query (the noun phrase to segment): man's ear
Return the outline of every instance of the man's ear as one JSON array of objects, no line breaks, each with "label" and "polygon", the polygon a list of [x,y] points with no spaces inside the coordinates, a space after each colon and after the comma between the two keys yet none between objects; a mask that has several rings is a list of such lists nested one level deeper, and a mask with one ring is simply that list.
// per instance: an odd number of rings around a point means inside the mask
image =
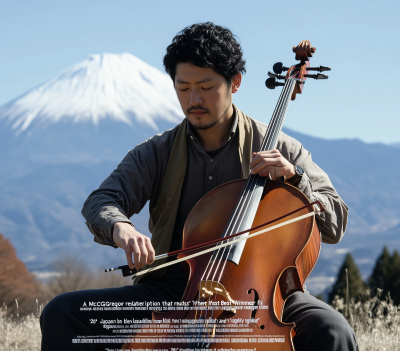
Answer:
[{"label": "man's ear", "polygon": [[238,91],[241,84],[242,76],[243,75],[239,72],[234,75],[231,80],[231,91],[232,93],[236,93]]}]

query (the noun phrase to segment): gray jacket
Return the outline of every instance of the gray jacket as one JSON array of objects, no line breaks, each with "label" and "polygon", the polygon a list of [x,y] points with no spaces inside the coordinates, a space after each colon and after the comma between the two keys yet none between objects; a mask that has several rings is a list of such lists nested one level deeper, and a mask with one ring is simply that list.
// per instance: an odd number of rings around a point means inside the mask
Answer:
[{"label": "gray jacket", "polygon": [[[129,218],[133,215],[139,213],[149,199],[156,199],[159,193],[173,143],[180,125],[154,136],[130,150],[123,160],[99,188],[90,194],[83,207],[82,214],[90,231],[94,236],[94,241],[104,245],[110,245],[117,248],[111,237],[113,225],[117,222],[130,222]],[[327,174],[312,161],[311,154],[298,141],[282,132],[279,138],[277,148],[290,163],[301,166],[305,172],[297,187],[312,201],[319,200],[327,210],[316,217],[324,243],[333,244],[338,243],[343,236],[347,225],[348,208],[334,188]],[[251,119],[253,134],[252,150],[258,152],[267,128],[266,124]]]}]

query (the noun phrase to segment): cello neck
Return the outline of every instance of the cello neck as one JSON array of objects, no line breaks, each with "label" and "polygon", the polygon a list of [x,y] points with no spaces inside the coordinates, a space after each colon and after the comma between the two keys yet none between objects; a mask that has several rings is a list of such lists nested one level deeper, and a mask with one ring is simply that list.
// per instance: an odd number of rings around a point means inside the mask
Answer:
[{"label": "cello neck", "polygon": [[281,132],[286,114],[291,97],[297,81],[293,78],[287,78],[281,93],[279,99],[272,116],[265,136],[260,151],[266,151],[275,149],[277,145],[280,132]]}]

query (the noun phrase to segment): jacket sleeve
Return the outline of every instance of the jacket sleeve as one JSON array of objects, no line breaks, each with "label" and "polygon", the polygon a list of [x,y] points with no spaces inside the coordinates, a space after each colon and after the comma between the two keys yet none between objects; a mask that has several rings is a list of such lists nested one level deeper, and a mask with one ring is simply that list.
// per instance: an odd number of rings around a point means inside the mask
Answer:
[{"label": "jacket sleeve", "polygon": [[288,159],[294,165],[298,165],[304,170],[304,174],[297,187],[300,190],[313,202],[319,200],[324,206],[326,211],[317,215],[316,218],[322,237],[323,242],[329,244],[334,244],[339,242],[343,236],[347,226],[348,212],[348,208],[336,191],[331,182],[327,174],[317,165],[312,160],[311,153],[304,148],[298,141],[282,133],[281,141],[282,155]]},{"label": "jacket sleeve", "polygon": [[129,218],[134,214],[139,213],[151,196],[153,192],[157,177],[157,166],[154,158],[145,142],[139,145],[134,149],[128,152],[122,161],[109,177],[103,181],[99,188],[91,193],[85,202],[82,210],[82,214],[86,220],[86,224],[90,231],[94,236],[94,241],[101,244],[117,247],[112,238],[112,228],[116,222],[126,222],[132,224]]}]

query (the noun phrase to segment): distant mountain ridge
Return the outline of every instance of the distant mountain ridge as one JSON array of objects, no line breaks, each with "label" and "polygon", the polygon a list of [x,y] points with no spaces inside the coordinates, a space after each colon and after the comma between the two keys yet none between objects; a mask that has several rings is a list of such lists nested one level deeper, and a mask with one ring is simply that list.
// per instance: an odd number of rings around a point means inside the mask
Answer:
[{"label": "distant mountain ridge", "polygon": [[[115,55],[106,54],[93,56],[66,70],[53,79],[5,105],[0,107],[0,148],[7,151],[0,154],[0,223],[0,231],[11,240],[19,256],[32,271],[48,271],[50,262],[66,252],[80,254],[89,265],[105,267],[122,264],[126,261],[124,252],[93,243],[93,237],[86,227],[80,211],[86,198],[116,167],[129,150],[156,133],[173,127],[184,117],[168,76],[129,54]],[[351,250],[364,275],[368,274],[384,242],[390,247],[400,249],[400,209],[397,205],[400,199],[400,183],[396,177],[400,172],[400,156],[397,148],[380,144],[366,144],[358,140],[326,140],[308,136],[285,129],[286,133],[299,140],[311,152],[316,163],[327,172],[337,190],[350,209],[348,229],[343,241],[337,245],[324,245],[317,266],[307,282],[307,288],[316,293],[330,285],[345,253]],[[147,233],[148,210],[146,206],[133,220],[139,231]],[[392,166],[389,173],[386,165]]]}]

